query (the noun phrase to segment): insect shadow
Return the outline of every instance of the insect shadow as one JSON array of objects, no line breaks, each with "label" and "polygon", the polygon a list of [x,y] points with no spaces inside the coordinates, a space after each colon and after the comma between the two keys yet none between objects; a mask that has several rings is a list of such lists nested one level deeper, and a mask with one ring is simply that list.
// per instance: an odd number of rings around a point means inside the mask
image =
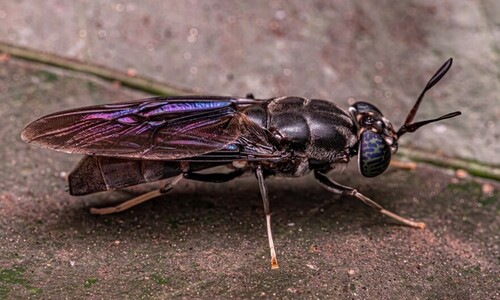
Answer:
[{"label": "insect shadow", "polygon": [[[175,230],[187,226],[201,229],[215,226],[226,228],[228,232],[240,232],[242,228],[248,229],[255,228],[258,235],[265,224],[257,217],[263,213],[259,191],[255,189],[255,181],[250,176],[227,183],[218,184],[200,183],[190,183],[182,185],[167,195],[147,202],[128,211],[103,217],[89,215],[95,222],[103,224],[118,222],[131,222],[136,225],[153,228],[156,232],[164,232],[166,228]],[[279,232],[292,226],[311,227],[366,227],[394,225],[401,225],[396,222],[391,222],[376,214],[372,213],[371,209],[358,201],[353,201],[350,196],[334,196],[325,194],[321,186],[313,185],[314,179],[310,176],[301,179],[269,179],[269,186],[273,191],[273,216],[276,221]],[[108,192],[100,197],[84,197],[86,207],[94,205],[111,205],[141,194],[152,186],[142,186],[114,192],[112,198]],[[369,183],[367,187],[368,192],[374,196],[385,193],[383,187]],[[394,192],[392,196],[386,197],[381,202],[389,205],[400,199],[394,199],[398,193]]]}]

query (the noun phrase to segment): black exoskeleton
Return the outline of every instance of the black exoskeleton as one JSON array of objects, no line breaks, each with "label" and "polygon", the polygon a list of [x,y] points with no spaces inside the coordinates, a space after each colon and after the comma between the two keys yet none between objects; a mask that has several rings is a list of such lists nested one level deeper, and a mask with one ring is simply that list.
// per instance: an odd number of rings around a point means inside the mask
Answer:
[{"label": "black exoskeleton", "polygon": [[[358,102],[351,106],[348,113],[329,101],[296,97],[283,97],[261,100],[250,97],[243,98],[203,96],[160,97],[122,103],[79,108],[52,114],[39,119],[27,126],[22,134],[23,140],[43,147],[65,152],[86,155],[69,177],[69,187],[71,195],[82,195],[103,191],[114,190],[142,183],[173,178],[165,187],[137,197],[114,207],[92,209],[92,213],[103,214],[119,212],[170,191],[179,180],[184,179],[211,182],[226,182],[249,172],[254,172],[258,180],[264,205],[273,269],[278,267],[271,231],[269,202],[264,178],[271,175],[299,177],[311,171],[320,184],[333,193],[353,196],[386,215],[412,227],[423,228],[426,224],[409,220],[386,210],[378,204],[355,190],[332,181],[325,174],[340,164],[346,164],[357,154],[360,173],[366,177],[374,177],[384,172],[398,147],[397,141],[405,132],[412,132],[429,123],[458,116],[461,112],[454,112],[435,119],[411,123],[426,92],[444,76],[451,66],[450,58],[434,75],[425,87],[401,128],[396,132],[392,125],[374,105],[364,102]],[[197,172],[222,165],[228,166],[233,170],[227,173],[201,173]]]}]

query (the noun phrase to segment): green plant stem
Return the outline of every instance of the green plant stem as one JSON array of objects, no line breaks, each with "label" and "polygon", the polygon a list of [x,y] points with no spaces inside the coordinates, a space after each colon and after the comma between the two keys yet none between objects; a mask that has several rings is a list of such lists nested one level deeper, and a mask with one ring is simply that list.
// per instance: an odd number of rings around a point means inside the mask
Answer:
[{"label": "green plant stem", "polygon": [[404,157],[406,157],[414,161],[427,163],[438,166],[448,168],[458,169],[462,169],[475,176],[491,179],[495,180],[500,181],[500,167],[491,166],[477,162],[469,161],[464,159],[456,158],[451,158],[436,154],[426,151],[411,149],[399,147],[398,154]]},{"label": "green plant stem", "polygon": [[[105,67],[58,56],[44,52],[12,45],[0,42],[0,51],[17,58],[53,66],[96,76],[111,81],[118,81],[125,86],[153,94],[169,96],[189,93],[193,95],[193,92],[172,87],[144,77],[136,76],[130,76],[122,72],[110,69]],[[500,167],[493,166],[458,158],[451,158],[425,151],[402,148],[400,148],[398,154],[417,162],[422,162],[446,168],[461,169],[465,170],[471,174],[476,176],[500,181]]]},{"label": "green plant stem", "polygon": [[13,57],[21,59],[35,62],[53,66],[69,70],[76,71],[96,76],[106,80],[120,82],[122,85],[156,95],[161,95],[170,96],[182,94],[192,94],[193,92],[172,87],[141,76],[131,76],[119,71],[110,69],[102,66],[91,64],[87,62],[81,62],[73,59],[61,57],[48,53],[31,49],[15,46],[5,43],[0,42],[0,52],[7,53]]}]

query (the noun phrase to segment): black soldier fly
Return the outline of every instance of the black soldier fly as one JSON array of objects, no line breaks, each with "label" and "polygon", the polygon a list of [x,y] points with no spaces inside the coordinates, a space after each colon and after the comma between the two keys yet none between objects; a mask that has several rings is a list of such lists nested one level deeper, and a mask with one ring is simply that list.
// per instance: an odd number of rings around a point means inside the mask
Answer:
[{"label": "black soldier fly", "polygon": [[[271,230],[271,217],[265,178],[271,175],[298,177],[312,171],[321,185],[332,193],[353,196],[382,213],[408,226],[424,229],[425,223],[412,221],[387,210],[355,189],[335,182],[325,175],[340,164],[347,164],[353,156],[358,155],[359,170],[364,177],[374,177],[386,171],[393,154],[397,151],[399,138],[407,132],[414,132],[423,125],[461,115],[458,111],[433,119],[412,123],[425,93],[435,85],[450,69],[452,62],[451,57],[432,77],[425,87],[399,130],[395,131],[391,123],[374,105],[364,102],[357,102],[349,108],[349,114],[329,101],[304,99],[299,97],[282,97],[260,100],[252,97],[242,98],[207,96],[157,97],[136,101],[79,108],[55,113],[41,118],[28,125],[22,133],[22,140],[47,148],[69,153],[86,155],[69,176],[69,193],[77,196],[103,191],[115,190],[138,184],[172,178],[163,188],[142,195],[113,207],[90,209],[93,214],[108,214],[122,211],[168,192],[183,178],[207,182],[226,182],[249,172],[255,172],[263,201],[271,256],[271,268],[278,268]],[[227,164],[231,168],[231,172],[206,174],[199,171]]]}]

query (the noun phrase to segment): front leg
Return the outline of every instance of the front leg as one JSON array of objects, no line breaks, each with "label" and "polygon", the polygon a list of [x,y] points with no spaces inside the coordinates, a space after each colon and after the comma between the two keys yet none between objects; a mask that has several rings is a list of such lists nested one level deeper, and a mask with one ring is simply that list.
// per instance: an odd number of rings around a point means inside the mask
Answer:
[{"label": "front leg", "polygon": [[353,196],[360,200],[364,203],[373,208],[377,210],[381,213],[390,217],[408,226],[417,228],[424,229],[426,225],[422,222],[417,222],[409,220],[383,208],[383,207],[374,201],[367,197],[363,195],[353,188],[341,185],[335,182],[319,171],[315,170],[314,175],[318,182],[329,191],[337,194]]}]

